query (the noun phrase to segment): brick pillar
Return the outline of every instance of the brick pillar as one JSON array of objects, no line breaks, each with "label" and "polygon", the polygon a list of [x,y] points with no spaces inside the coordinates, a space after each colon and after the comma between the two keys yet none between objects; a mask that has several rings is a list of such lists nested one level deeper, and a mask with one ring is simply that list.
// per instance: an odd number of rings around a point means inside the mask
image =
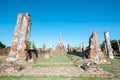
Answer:
[{"label": "brick pillar", "polygon": [[90,52],[89,51],[90,59],[98,63],[101,63],[106,62],[105,56],[104,55],[101,49],[98,37],[98,33],[95,31],[94,30],[89,40]]},{"label": "brick pillar", "polygon": [[24,60],[25,60],[26,56],[25,57],[26,51],[25,50],[27,46],[27,41],[28,43],[30,33],[31,25],[30,15],[27,13],[25,14],[18,14],[17,23],[15,29],[12,43],[10,52],[6,60],[9,61]]}]

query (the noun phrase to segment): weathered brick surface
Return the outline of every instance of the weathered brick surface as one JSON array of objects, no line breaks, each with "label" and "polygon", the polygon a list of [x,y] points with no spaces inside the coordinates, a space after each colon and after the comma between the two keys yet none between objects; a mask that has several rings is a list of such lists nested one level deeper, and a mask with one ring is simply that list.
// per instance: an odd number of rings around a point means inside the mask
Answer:
[{"label": "weathered brick surface", "polygon": [[32,24],[30,19],[30,15],[27,13],[25,14],[18,14],[17,22],[14,33],[12,43],[10,52],[8,56],[7,61],[13,61],[20,58],[21,59],[25,59],[26,56],[25,55],[26,51],[25,50],[27,46],[27,41],[28,43],[30,33],[31,25]]},{"label": "weathered brick surface", "polygon": [[4,49],[0,49],[0,56],[8,56],[10,50],[6,48],[2,48]]},{"label": "weathered brick surface", "polygon": [[98,33],[95,31],[94,30],[89,40],[90,52],[89,51],[90,59],[94,60],[92,61],[97,61],[98,63],[101,62],[106,62],[105,56],[104,55],[102,51],[101,50],[99,41],[98,37]]}]

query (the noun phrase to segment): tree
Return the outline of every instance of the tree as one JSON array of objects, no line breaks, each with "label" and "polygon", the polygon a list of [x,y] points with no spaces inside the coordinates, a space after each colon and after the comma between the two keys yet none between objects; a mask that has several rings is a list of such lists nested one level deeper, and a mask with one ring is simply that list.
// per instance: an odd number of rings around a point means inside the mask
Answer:
[{"label": "tree", "polygon": [[[30,49],[32,41],[28,41],[28,49]],[[33,44],[33,49],[36,49],[36,47],[34,43]]]},{"label": "tree", "polygon": [[111,40],[111,44],[114,51],[118,50],[117,40]]},{"label": "tree", "polygon": [[0,40],[0,49],[7,47],[5,46],[7,45],[3,44]]},{"label": "tree", "polygon": [[100,45],[102,50],[105,50],[105,41],[103,41],[101,45]]},{"label": "tree", "polygon": [[86,48],[86,50],[89,50],[90,46],[88,45]]},{"label": "tree", "polygon": [[[118,47],[117,40],[111,40],[110,43],[111,41],[111,45],[114,51],[117,51],[118,49]],[[105,48],[105,41],[103,41],[103,43],[101,45],[101,49],[104,50]],[[120,44],[120,39],[119,42]]]}]

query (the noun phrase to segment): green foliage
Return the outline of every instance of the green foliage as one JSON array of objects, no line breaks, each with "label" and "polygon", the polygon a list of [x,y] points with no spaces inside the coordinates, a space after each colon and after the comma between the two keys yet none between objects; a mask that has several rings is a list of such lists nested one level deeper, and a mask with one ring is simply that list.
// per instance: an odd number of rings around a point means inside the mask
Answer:
[{"label": "green foliage", "polygon": [[0,40],[0,49],[7,47],[5,46],[7,45],[3,44]]},{"label": "green foliage", "polygon": [[102,41],[104,42],[100,45],[102,50],[105,50],[105,41]]},{"label": "green foliage", "polygon": [[40,51],[42,51],[42,48],[39,48]]},{"label": "green foliage", "polygon": [[113,50],[116,50],[114,51],[118,50],[117,40],[111,40],[111,43]]},{"label": "green foliage", "polygon": [[[114,51],[118,50],[118,47],[117,40],[112,40],[110,41],[112,46],[112,47]],[[104,45],[105,41],[103,41],[103,43],[101,45],[101,49],[104,50],[105,48],[105,43]],[[119,42],[120,44],[120,39]]]},{"label": "green foliage", "polygon": [[90,48],[89,44],[86,48],[86,50],[89,50],[89,46]]},{"label": "green foliage", "polygon": [[[28,44],[28,49],[30,49],[32,41],[29,41]],[[36,49],[36,47],[34,43],[33,45],[33,49]]]}]

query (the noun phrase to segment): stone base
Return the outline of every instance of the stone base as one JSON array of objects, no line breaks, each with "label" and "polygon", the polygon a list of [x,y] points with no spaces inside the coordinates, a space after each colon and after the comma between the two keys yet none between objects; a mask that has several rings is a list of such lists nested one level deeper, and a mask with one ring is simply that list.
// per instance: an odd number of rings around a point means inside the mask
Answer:
[{"label": "stone base", "polygon": [[6,61],[9,62],[15,62],[16,60],[16,58],[12,57],[7,57]]},{"label": "stone base", "polygon": [[21,64],[19,64],[15,62],[10,62],[4,61],[2,65],[2,69],[0,73],[3,75],[10,75],[10,74],[18,72],[25,68],[25,66]]},{"label": "stone base", "polygon": [[26,61],[26,58],[19,58],[9,57],[5,60],[8,62],[22,62]]}]

